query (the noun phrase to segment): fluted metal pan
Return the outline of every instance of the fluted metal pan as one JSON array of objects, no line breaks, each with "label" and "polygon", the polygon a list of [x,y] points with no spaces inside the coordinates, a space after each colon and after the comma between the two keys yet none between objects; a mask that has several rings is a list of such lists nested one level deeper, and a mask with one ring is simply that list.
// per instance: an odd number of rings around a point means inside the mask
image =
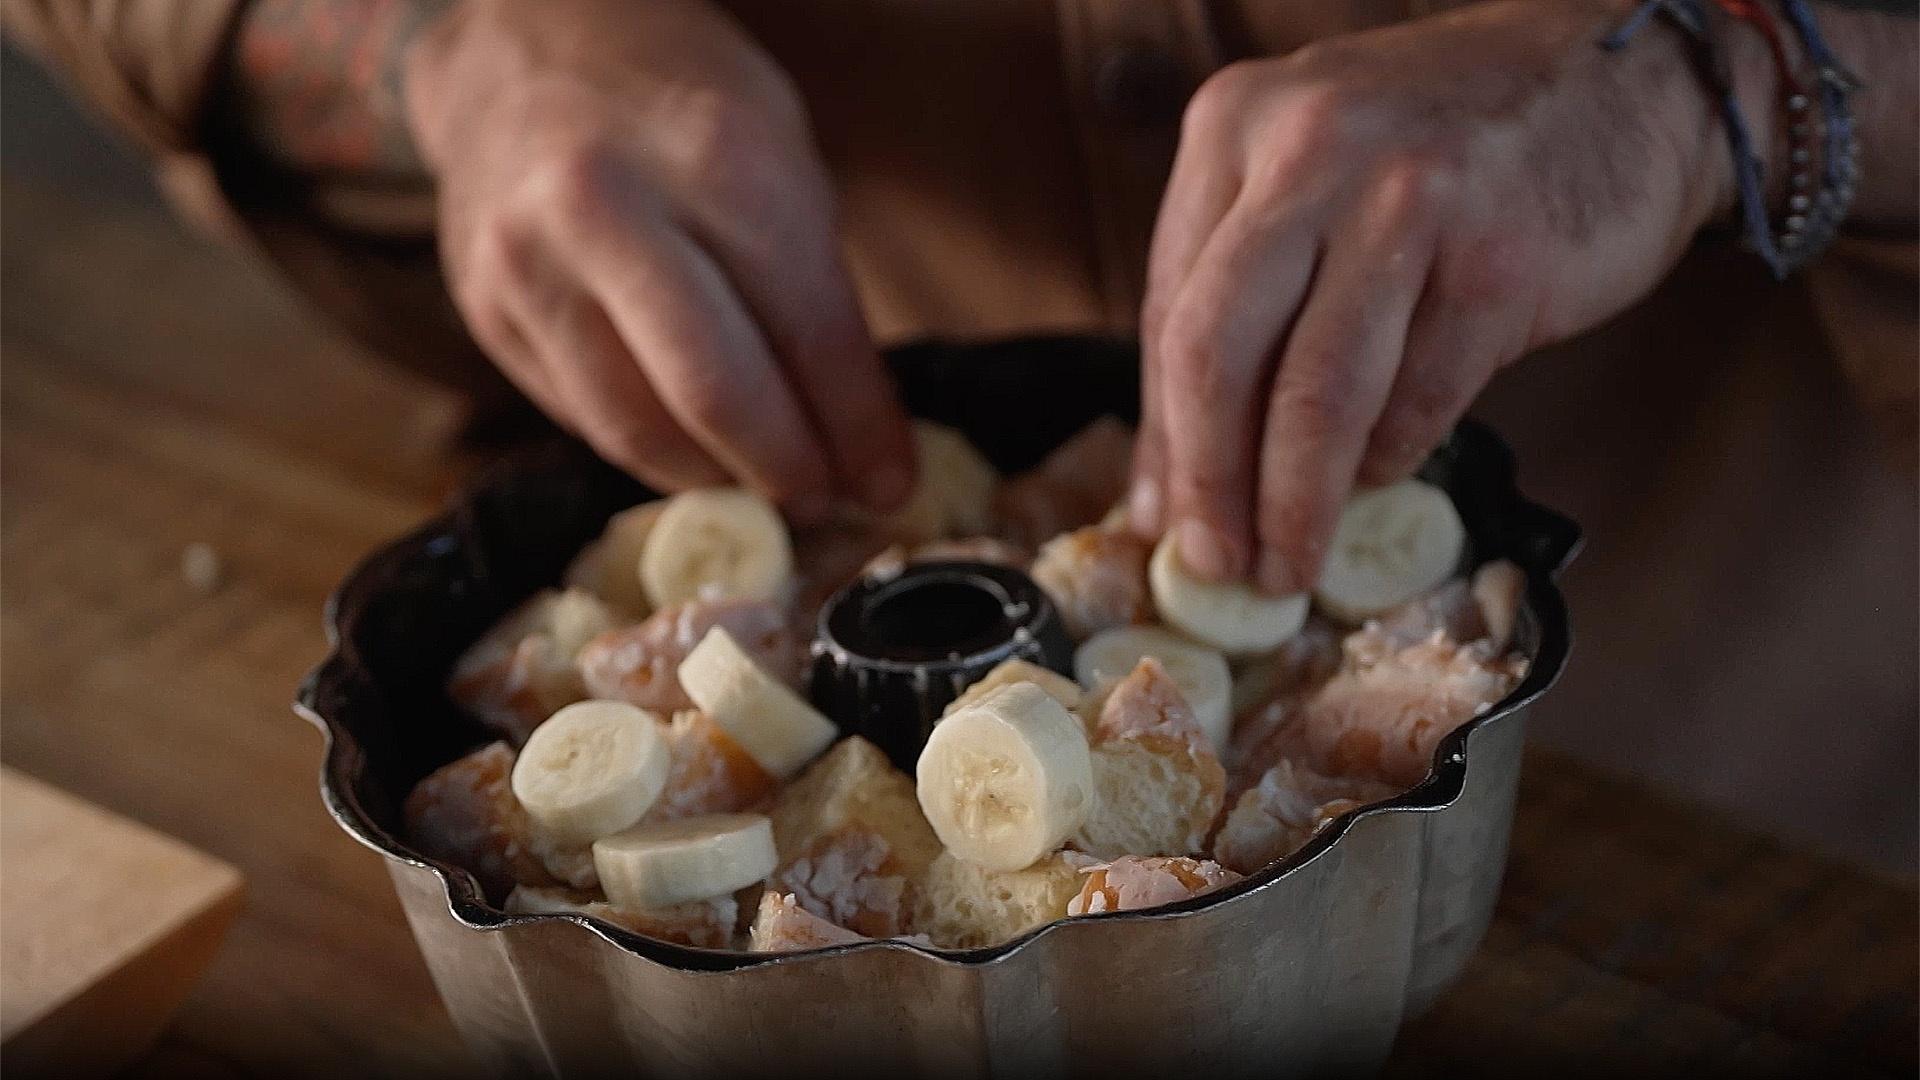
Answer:
[{"label": "fluted metal pan", "polygon": [[[1528,585],[1515,640],[1532,659],[1527,677],[1504,701],[1441,741],[1427,779],[1400,797],[1343,815],[1294,855],[1221,891],[1174,906],[1057,922],[996,946],[956,953],[890,940],[773,956],[694,949],[645,938],[581,915],[506,915],[464,869],[421,856],[404,841],[399,806],[416,780],[487,738],[443,693],[444,677],[461,650],[520,600],[557,580],[566,562],[616,511],[651,495],[571,442],[529,450],[486,474],[444,514],[368,557],[341,585],[325,609],[332,650],[300,688],[295,708],[327,736],[319,789],[330,813],[348,834],[384,857],[425,958],[458,1026],[484,1065],[504,1075],[1094,1075],[1363,1075],[1383,1060],[1403,1019],[1422,1011],[1458,972],[1486,930],[1504,864],[1527,710],[1557,679],[1571,646],[1567,613],[1554,579],[1580,545],[1575,524],[1518,493],[1511,453],[1488,428],[1466,423],[1425,467],[1424,476],[1449,490],[1468,527],[1473,561],[1509,558],[1527,570]],[[911,410],[963,429],[1003,470],[1019,470],[1100,414],[1134,416],[1137,357],[1127,344],[1063,337],[984,345],[920,344],[890,355]]]}]

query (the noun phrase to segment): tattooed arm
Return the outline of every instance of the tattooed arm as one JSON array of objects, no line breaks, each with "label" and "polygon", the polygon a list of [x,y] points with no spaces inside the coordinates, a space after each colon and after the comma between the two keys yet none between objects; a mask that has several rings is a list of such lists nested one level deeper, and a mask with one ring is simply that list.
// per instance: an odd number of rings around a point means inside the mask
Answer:
[{"label": "tattooed arm", "polygon": [[249,0],[229,53],[223,137],[237,136],[281,175],[353,186],[430,179],[435,190],[440,262],[450,293],[477,342],[527,395],[611,460],[662,490],[736,482],[759,490],[801,518],[823,518],[835,500],[889,508],[911,487],[912,458],[906,422],[870,338],[838,250],[832,187],[793,83],[717,3],[693,0]]},{"label": "tattooed arm", "polygon": [[403,75],[407,52],[422,30],[443,14],[452,0],[250,0],[236,28],[227,73],[226,93],[220,106],[224,129],[245,139],[269,161],[296,175],[405,180],[425,179],[426,171],[407,122],[403,101]]}]

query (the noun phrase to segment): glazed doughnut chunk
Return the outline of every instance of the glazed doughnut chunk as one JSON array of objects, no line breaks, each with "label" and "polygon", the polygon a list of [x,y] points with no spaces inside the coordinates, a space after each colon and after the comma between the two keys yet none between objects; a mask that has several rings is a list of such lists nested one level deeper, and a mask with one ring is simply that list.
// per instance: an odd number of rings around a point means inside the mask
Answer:
[{"label": "glazed doughnut chunk", "polygon": [[1394,786],[1370,779],[1328,776],[1287,759],[1270,768],[1251,789],[1241,793],[1214,840],[1213,857],[1228,868],[1247,874],[1296,851],[1322,827],[1348,810],[1392,797],[1400,790]]},{"label": "glazed doughnut chunk", "polygon": [[577,662],[581,684],[592,697],[619,700],[665,715],[695,707],[678,678],[678,667],[715,626],[724,629],[769,672],[791,685],[798,685],[801,651],[781,605],[762,601],[717,601],[695,600],[660,610],[641,623],[601,633],[580,647]]},{"label": "glazed doughnut chunk", "polygon": [[1212,861],[1181,857],[1162,858],[1135,856],[1124,856],[1110,862],[1084,867],[1085,881],[1081,890],[1068,904],[1067,915],[1074,916],[1156,907],[1193,898],[1240,879],[1241,875]]},{"label": "glazed doughnut chunk", "polygon": [[771,891],[788,895],[810,913],[867,937],[891,937],[904,932],[910,911],[909,882],[883,835],[855,822],[822,837],[776,870],[769,881]]},{"label": "glazed doughnut chunk", "polygon": [[490,897],[502,897],[517,884],[552,885],[553,878],[534,851],[531,822],[513,795],[509,781],[516,755],[507,743],[500,741],[488,744],[426,776],[410,793],[402,809],[409,838],[423,854],[470,870]]}]

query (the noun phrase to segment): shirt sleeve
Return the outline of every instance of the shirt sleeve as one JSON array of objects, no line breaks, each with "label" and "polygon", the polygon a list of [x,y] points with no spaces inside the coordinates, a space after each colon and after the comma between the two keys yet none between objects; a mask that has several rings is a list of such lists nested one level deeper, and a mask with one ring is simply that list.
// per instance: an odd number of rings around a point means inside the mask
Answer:
[{"label": "shirt sleeve", "polygon": [[0,19],[9,37],[61,72],[91,104],[117,127],[157,154],[199,151],[209,102],[243,0],[0,0]]}]

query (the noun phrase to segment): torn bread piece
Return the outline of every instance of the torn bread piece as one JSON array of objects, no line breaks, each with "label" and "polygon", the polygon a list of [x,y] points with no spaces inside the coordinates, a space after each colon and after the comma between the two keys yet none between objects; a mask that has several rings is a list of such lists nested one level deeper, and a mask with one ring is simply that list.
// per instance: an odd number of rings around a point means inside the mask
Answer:
[{"label": "torn bread piece", "polygon": [[938,947],[960,949],[981,947],[1002,942],[1066,915],[1066,906],[1081,888],[1080,868],[1086,861],[1072,852],[1058,852],[1018,871],[989,871],[943,851],[916,883],[913,927]]},{"label": "torn bread piece", "polygon": [[576,658],[589,641],[617,625],[615,615],[592,593],[579,589],[541,591],[508,614],[463,653],[454,666],[447,685],[448,696],[492,730],[517,746],[524,743],[534,729],[559,709],[590,696],[575,666]]},{"label": "torn bread piece", "polygon": [[1123,527],[1100,524],[1056,536],[1040,547],[1029,572],[1055,605],[1069,634],[1077,641],[1116,627],[1146,623],[1155,618],[1148,580],[1148,565],[1153,545],[1135,537]]},{"label": "torn bread piece", "polygon": [[884,838],[906,877],[919,877],[941,852],[940,842],[920,809],[913,778],[896,768],[881,749],[862,737],[852,736],[842,739],[781,790],[770,811],[776,845],[784,860],[797,856],[825,837],[850,825],[861,825]]},{"label": "torn bread piece", "polygon": [[1200,853],[1225,801],[1226,774],[1197,720],[1160,662],[1147,656],[1107,694],[1091,730],[1094,780],[1097,796],[1093,811],[1071,842],[1078,849],[1104,859],[1130,855],[1173,856]]},{"label": "torn bread piece", "polygon": [[1471,591],[1486,629],[1485,641],[1494,653],[1503,653],[1511,645],[1528,584],[1525,571],[1513,562],[1499,559],[1479,567],[1472,576]]},{"label": "torn bread piece", "polygon": [[964,434],[952,428],[918,419],[911,425],[916,457],[916,483],[906,502],[882,521],[878,528],[899,543],[915,544],[987,532],[990,526],[993,495],[999,483],[999,474]]},{"label": "torn bread piece", "polygon": [[1092,422],[1061,444],[1038,465],[1002,483],[994,497],[995,516],[1001,532],[1030,545],[1097,520],[1124,497],[1134,444],[1134,430],[1117,418],[1107,414]]}]

